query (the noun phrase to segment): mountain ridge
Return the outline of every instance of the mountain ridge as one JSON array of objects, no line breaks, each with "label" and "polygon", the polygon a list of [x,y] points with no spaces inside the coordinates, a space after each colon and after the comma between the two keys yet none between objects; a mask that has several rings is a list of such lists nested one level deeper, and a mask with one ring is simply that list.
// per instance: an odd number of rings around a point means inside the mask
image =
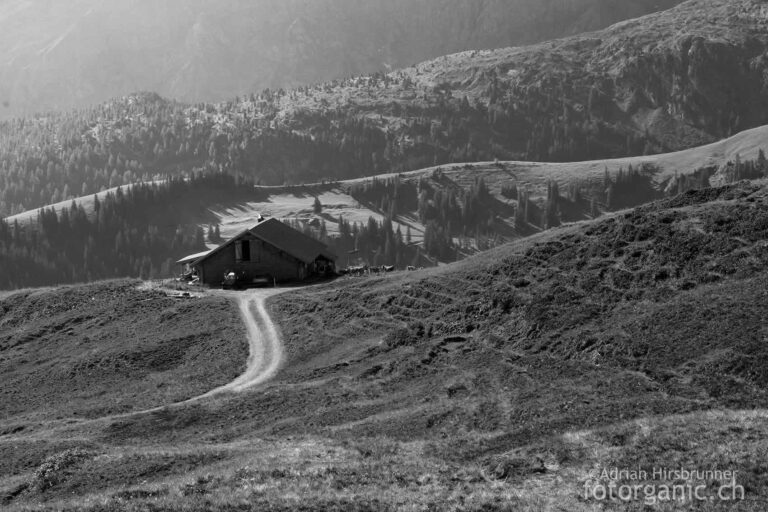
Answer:
[{"label": "mountain ridge", "polygon": [[[187,104],[163,99],[154,93],[132,95],[83,110],[0,123],[0,138],[9,170],[0,172],[0,212],[8,214],[130,182],[133,175],[148,180],[164,174],[177,175],[195,169],[215,169],[253,178],[263,184],[294,184],[398,172],[461,161],[516,160],[566,162],[668,152],[713,142],[739,131],[768,123],[768,95],[763,72],[768,66],[768,24],[758,1],[690,0],[667,11],[642,17],[596,32],[530,46],[456,53],[400,70],[290,89],[265,90],[217,104]],[[17,190],[1,182],[8,175],[21,175],[30,184]],[[42,145],[42,151],[18,154],[20,145]],[[44,187],[29,174],[47,173]],[[42,168],[53,163],[52,173]]]},{"label": "mountain ridge", "polygon": [[235,0],[213,3],[205,0],[157,2],[130,0],[110,3],[109,10],[95,0],[70,1],[66,7],[13,0],[0,9],[0,46],[9,50],[4,61],[0,60],[0,102],[0,118],[63,108],[83,107],[138,90],[151,90],[186,101],[216,101],[266,88],[293,87],[347,76],[403,67],[415,62],[464,49],[523,44],[606,26],[612,22],[671,6],[680,0],[624,0],[615,3],[602,0],[577,0],[567,3],[516,0],[512,3],[492,0],[468,3],[454,0],[427,0],[423,2],[322,0],[315,2],[261,0],[254,2]]}]

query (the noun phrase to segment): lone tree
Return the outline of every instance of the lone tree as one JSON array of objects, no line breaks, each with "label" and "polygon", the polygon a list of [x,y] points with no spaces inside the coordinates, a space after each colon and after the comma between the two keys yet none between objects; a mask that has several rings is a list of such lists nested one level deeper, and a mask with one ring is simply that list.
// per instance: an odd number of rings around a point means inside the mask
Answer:
[{"label": "lone tree", "polygon": [[315,214],[320,214],[322,211],[322,205],[318,197],[315,197],[313,205],[313,210]]},{"label": "lone tree", "polygon": [[216,243],[221,240],[220,230],[218,224],[209,224],[207,232],[207,238],[209,242]]}]

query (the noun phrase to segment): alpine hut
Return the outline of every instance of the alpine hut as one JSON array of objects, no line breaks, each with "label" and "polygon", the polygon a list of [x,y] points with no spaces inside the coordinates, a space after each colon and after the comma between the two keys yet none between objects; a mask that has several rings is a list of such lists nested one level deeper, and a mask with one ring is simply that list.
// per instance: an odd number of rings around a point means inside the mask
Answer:
[{"label": "alpine hut", "polygon": [[272,218],[260,222],[255,226],[240,233],[218,247],[209,251],[188,256],[176,262],[185,266],[196,275],[201,283],[213,286],[221,284],[226,274],[236,273],[240,282],[245,285],[266,280],[270,282],[300,281],[316,276],[328,275],[335,272],[336,255],[329,250],[326,245],[298,231],[278,220]]}]

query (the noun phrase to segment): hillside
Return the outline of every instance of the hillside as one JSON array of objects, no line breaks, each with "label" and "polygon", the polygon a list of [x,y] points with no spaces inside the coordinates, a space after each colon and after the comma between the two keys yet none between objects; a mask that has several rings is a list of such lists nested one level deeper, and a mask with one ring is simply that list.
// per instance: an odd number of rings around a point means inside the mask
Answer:
[{"label": "hillside", "polygon": [[[59,417],[63,413],[75,417],[97,417],[143,409],[183,400],[229,381],[241,373],[248,353],[244,330],[237,309],[225,299],[214,297],[180,300],[167,297],[164,292],[138,289],[140,281],[117,281],[46,290],[26,290],[0,299],[0,369],[4,376],[0,407],[3,418],[14,418],[18,421],[39,421]],[[206,321],[204,326],[194,319],[199,308],[206,308]]]},{"label": "hillside", "polygon": [[189,174],[192,170],[223,171],[267,185],[298,184],[407,171],[454,162],[512,160],[568,162],[660,153],[698,146],[768,123],[762,81],[768,32],[758,0],[690,0],[667,11],[616,24],[604,30],[535,45],[448,55],[410,68],[289,89],[255,91],[223,103],[188,105],[147,93],[130,95],[84,110],[0,123],[0,211],[5,216],[130,182]]},{"label": "hillside", "polygon": [[[768,127],[758,127],[712,144],[673,153],[584,162],[554,163],[503,161],[443,165],[400,174],[390,173],[372,177],[297,186],[257,186],[220,175],[193,179],[167,187],[161,182],[137,185],[140,191],[152,188],[155,199],[147,200],[143,191],[134,198],[130,186],[120,187],[124,202],[117,211],[116,227],[126,222],[142,231],[146,230],[156,242],[176,236],[178,229],[197,236],[194,247],[190,243],[157,248],[140,236],[130,236],[139,268],[134,263],[113,272],[112,268],[120,256],[88,239],[115,235],[104,230],[104,213],[97,210],[103,205],[111,204],[118,192],[116,188],[5,218],[9,231],[41,232],[40,218],[49,223],[42,236],[74,226],[52,226],[51,212],[55,211],[61,224],[73,223],[72,219],[88,220],[94,229],[84,232],[82,224],[65,245],[72,248],[74,270],[59,272],[59,281],[51,281],[36,270],[31,282],[16,270],[16,286],[52,284],[67,281],[67,274],[80,273],[82,244],[86,245],[91,258],[90,276],[98,278],[125,276],[168,276],[176,259],[202,248],[203,241],[211,248],[255,224],[259,215],[289,222],[330,244],[342,256],[341,266],[359,262],[404,266],[431,265],[435,260],[450,261],[557,224],[596,217],[607,211],[635,206],[659,197],[676,195],[690,188],[698,188],[766,174],[767,168],[760,160],[761,149],[768,146]],[[399,237],[398,248],[387,251],[385,239],[367,246],[358,233],[356,241],[345,230],[366,227],[372,218],[382,227],[391,222],[392,236]],[[444,229],[452,248],[434,246],[435,229]],[[736,172],[736,162],[758,166],[756,176]],[[471,204],[480,180],[488,192],[481,204]],[[619,183],[631,168],[642,172],[629,185]],[[101,259],[108,259],[104,275],[93,265]],[[549,195],[553,183],[562,191],[554,201]],[[554,219],[546,215],[549,204],[555,207]],[[473,217],[455,212],[474,210]],[[614,193],[605,193],[612,179]],[[428,260],[414,253],[417,246]],[[527,221],[520,211],[529,209]],[[355,256],[344,256],[356,249]],[[61,246],[51,248],[61,253]]]},{"label": "hillside", "polygon": [[[693,192],[591,222],[563,227],[498,248],[447,267],[380,279],[349,279],[314,291],[281,296],[274,306],[284,316],[289,347],[301,369],[314,368],[318,377],[344,380],[355,374],[360,397],[379,390],[378,401],[367,402],[366,420],[348,427],[359,433],[383,429],[397,436],[410,437],[443,429],[450,433],[469,419],[451,397],[454,389],[457,401],[473,408],[478,427],[509,429],[509,420],[518,426],[501,439],[513,440],[580,422],[603,422],[633,415],[723,405],[762,404],[766,397],[762,374],[761,315],[766,259],[766,185],[744,184]],[[442,381],[447,400],[426,405],[419,398],[435,392],[435,383]],[[525,394],[526,383],[549,382],[550,393]],[[530,416],[520,403],[529,400],[547,407]],[[376,413],[396,406],[402,414],[379,418]],[[590,397],[597,382],[606,393],[598,402]],[[360,410],[338,402],[338,415]],[[581,381],[584,372],[604,375]],[[329,361],[346,361],[338,368]],[[324,419],[337,417],[330,410]],[[580,403],[575,411],[566,405]],[[352,351],[342,355],[340,346]]]},{"label": "hillside", "polygon": [[456,0],[398,1],[323,0],[310,2],[275,0],[212,2],[208,0],[175,0],[159,3],[146,0],[119,0],[107,4],[93,0],[78,0],[64,4],[8,0],[0,8],[0,48],[4,49],[0,65],[0,117],[29,115],[54,109],[81,108],[142,89],[191,102],[219,101],[266,88],[291,87],[353,75],[404,67],[419,61],[462,50],[514,46],[592,30],[673,5],[680,0],[624,0],[620,1],[580,0],[570,2],[519,0],[512,1],[484,0],[468,3]]},{"label": "hillside", "polygon": [[[711,168],[720,171],[729,163],[739,158],[743,160],[756,160],[760,149],[768,148],[768,125],[744,131],[716,142],[676,152],[579,162],[535,162],[513,161],[457,163],[425,168],[403,173],[387,173],[369,177],[340,180],[329,185],[308,183],[299,187],[311,192],[330,188],[340,191],[322,199],[322,203],[329,206],[344,216],[365,222],[369,215],[377,216],[377,212],[358,204],[342,191],[352,186],[377,180],[384,181],[397,177],[406,180],[428,179],[437,167],[449,178],[464,186],[477,176],[483,176],[492,189],[500,194],[501,185],[507,183],[530,187],[539,197],[547,180],[555,180],[564,190],[573,182],[589,182],[604,178],[606,168],[612,174],[631,165],[637,168],[649,163],[658,169],[653,178],[657,187],[664,187],[676,176],[689,174],[701,168]],[[312,204],[290,192],[298,187],[279,186],[256,186],[259,195],[267,196],[262,202],[249,201],[243,204],[242,197],[230,204],[219,195],[218,202],[195,198],[215,209],[221,224],[228,227],[221,234],[226,238],[236,233],[242,223],[248,223],[259,213],[284,219],[304,219],[299,213],[308,213]],[[107,194],[116,192],[117,186],[91,195],[78,197],[6,217],[7,224],[35,222],[40,210],[53,208],[59,213],[70,206],[73,200],[91,215],[95,196],[102,200]],[[130,183],[122,186],[125,191]],[[235,222],[237,227],[230,227]]]},{"label": "hillside", "polygon": [[[481,177],[489,189],[494,201],[502,205],[513,205],[513,198],[504,196],[503,191],[506,186],[529,190],[531,199],[543,205],[546,199],[547,183],[555,181],[564,192],[575,185],[586,196],[599,193],[607,172],[615,177],[619,171],[634,168],[654,168],[651,177],[654,189],[660,194],[671,188],[682,177],[690,177],[699,169],[709,169],[713,185],[727,182],[726,169],[737,160],[748,161],[757,159],[760,151],[768,147],[768,125],[745,131],[714,143],[672,153],[580,162],[552,163],[513,161],[481,162],[449,164],[422,169],[400,174],[391,173],[365,178],[344,180],[330,184],[310,184],[299,187],[256,187],[253,200],[211,203],[207,206],[213,213],[225,239],[233,236],[254,223],[259,214],[284,220],[296,220],[306,223],[327,222],[328,233],[333,236],[338,235],[337,223],[340,217],[351,222],[365,223],[371,216],[381,223],[388,214],[372,202],[361,202],[349,193],[356,186],[395,179],[411,184],[428,183],[434,187],[467,190]],[[410,227],[414,241],[422,242],[424,226],[415,210],[401,212],[394,220],[404,233]],[[515,230],[514,207],[497,209],[498,234],[512,237]],[[316,196],[323,206],[323,214],[319,215],[313,211],[313,203]],[[643,202],[642,192],[638,191],[636,200],[629,207]],[[6,219],[8,223],[24,218],[23,214]],[[87,205],[92,201],[87,197],[77,199]],[[439,170],[439,178],[435,177],[435,170]]]},{"label": "hillside", "polygon": [[[45,510],[153,507],[157,510],[227,510],[244,506],[281,510],[386,510],[407,507],[467,510],[603,510],[603,502],[581,498],[585,483],[597,467],[676,467],[733,469],[749,497],[737,503],[709,502],[711,510],[760,510],[768,492],[764,463],[753,455],[765,451],[767,393],[764,312],[768,304],[765,241],[768,237],[768,183],[763,181],[695,191],[590,222],[558,228],[445,267],[367,278],[349,278],[280,295],[270,305],[281,324],[288,362],[276,379],[258,390],[167,412],[90,422],[72,421],[66,411],[53,423],[22,421],[24,411],[2,422],[13,427],[0,437],[0,484],[9,510],[23,510],[28,503]],[[22,354],[4,354],[12,365]],[[708,479],[702,483],[716,490],[719,482]],[[12,432],[23,425],[23,438]]]},{"label": "hillside", "polygon": [[[449,137],[463,130],[475,131],[465,147],[451,149],[471,155],[488,151],[501,159],[510,154],[523,154],[538,160],[588,160],[589,155],[614,156],[683,149],[709,142],[765,123],[760,106],[766,102],[761,84],[768,30],[760,1],[689,0],[670,10],[622,22],[600,31],[529,46],[482,51],[468,51],[427,61],[392,75],[389,80],[353,80],[285,100],[281,118],[297,127],[306,126],[326,109],[341,108],[395,132],[406,147],[418,147],[419,143],[435,145],[438,156],[443,146],[433,132]],[[435,113],[447,108],[456,110],[463,121],[435,119]]]}]

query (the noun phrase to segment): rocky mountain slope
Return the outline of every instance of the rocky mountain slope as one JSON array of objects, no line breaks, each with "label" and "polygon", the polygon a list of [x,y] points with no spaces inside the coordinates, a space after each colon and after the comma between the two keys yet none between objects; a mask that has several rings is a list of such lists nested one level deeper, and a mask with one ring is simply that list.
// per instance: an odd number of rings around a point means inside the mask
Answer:
[{"label": "rocky mountain slope", "polygon": [[[299,126],[327,108],[341,108],[371,119],[380,113],[379,123],[401,135],[405,145],[425,140],[424,134],[390,123],[391,115],[418,123],[419,116],[432,119],[436,110],[453,106],[464,113],[470,131],[480,118],[489,124],[481,133],[489,139],[469,138],[467,152],[495,150],[499,157],[514,152],[539,160],[579,160],[597,154],[614,156],[681,149],[705,143],[766,122],[765,70],[768,47],[768,23],[763,2],[755,0],[690,0],[670,10],[619,23],[605,30],[525,47],[458,53],[422,63],[397,74],[390,82],[349,81],[303,97],[286,99],[281,117]],[[437,124],[438,130],[456,129],[455,125]]]},{"label": "rocky mountain slope", "polygon": [[436,56],[469,49],[492,48],[530,43],[598,28],[673,5],[680,0],[576,0],[565,2],[550,0],[481,1],[433,0],[417,2],[393,0],[247,1],[172,0],[160,3],[147,0],[123,0],[107,3],[91,0],[77,0],[65,3],[11,0],[0,5],[0,118],[62,108],[82,107],[142,89],[188,101],[216,101],[266,88],[287,87],[406,66]]},{"label": "rocky mountain slope", "polygon": [[620,23],[604,30],[531,46],[454,54],[391,73],[359,77],[289,90],[267,90],[223,103],[191,105],[163,100],[155,94],[132,95],[90,109],[0,124],[0,211],[7,215],[133,181],[188,172],[192,169],[213,169],[250,177],[263,184],[296,184],[412,170],[445,163],[497,160],[576,161],[665,152],[700,145],[768,122],[763,79],[768,32],[761,1],[690,0],[670,10]]}]

